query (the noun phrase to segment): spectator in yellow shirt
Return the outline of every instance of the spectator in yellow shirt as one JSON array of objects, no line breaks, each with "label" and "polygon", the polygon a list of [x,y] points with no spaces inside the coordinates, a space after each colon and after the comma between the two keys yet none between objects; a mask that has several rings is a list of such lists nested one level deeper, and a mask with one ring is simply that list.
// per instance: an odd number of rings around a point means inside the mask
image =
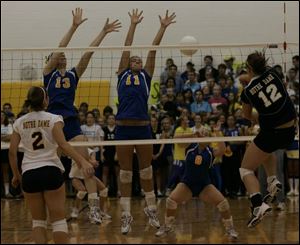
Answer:
[{"label": "spectator in yellow shirt", "polygon": [[[167,190],[166,195],[170,194],[171,189],[175,187],[176,185],[180,180],[184,172],[185,158],[185,152],[186,148],[191,144],[189,143],[178,143],[174,144],[174,159],[170,176],[167,186]],[[191,128],[189,128],[189,120],[187,116],[182,116],[179,120],[179,124],[180,126],[176,129],[174,134],[174,138],[189,138],[199,134],[197,133],[199,132],[193,133]]]}]

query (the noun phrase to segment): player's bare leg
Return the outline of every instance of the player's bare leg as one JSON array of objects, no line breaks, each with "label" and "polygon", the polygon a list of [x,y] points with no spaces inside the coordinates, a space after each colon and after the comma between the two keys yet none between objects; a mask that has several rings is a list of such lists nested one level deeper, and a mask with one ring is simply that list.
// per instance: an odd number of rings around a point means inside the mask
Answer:
[{"label": "player's bare leg", "polygon": [[120,188],[121,195],[120,202],[122,212],[121,217],[121,230],[122,234],[127,234],[131,229],[131,224],[133,220],[133,218],[130,211],[131,210],[130,206],[131,202],[130,203],[131,198],[132,172],[132,166],[134,146],[133,145],[125,146],[118,145],[116,148],[120,166],[120,182],[121,184],[119,188]]},{"label": "player's bare leg", "polygon": [[140,177],[141,187],[143,188],[145,195],[145,200],[147,205],[144,209],[145,214],[148,216],[149,220],[149,224],[156,228],[159,228],[160,226],[159,220],[157,216],[156,196],[155,195],[153,185],[153,172],[151,163],[153,150],[153,146],[151,145],[137,145],[136,147],[137,157],[138,155],[139,167]]}]

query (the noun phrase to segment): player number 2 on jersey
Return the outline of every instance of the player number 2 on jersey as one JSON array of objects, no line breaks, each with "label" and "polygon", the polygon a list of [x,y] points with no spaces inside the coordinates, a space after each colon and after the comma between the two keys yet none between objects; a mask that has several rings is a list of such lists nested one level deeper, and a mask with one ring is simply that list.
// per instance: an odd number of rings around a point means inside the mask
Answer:
[{"label": "player number 2 on jersey", "polygon": [[266,91],[269,96],[268,97],[270,98],[267,98],[267,95],[262,91],[261,90],[258,94],[258,97],[262,99],[264,103],[265,107],[269,107],[271,104],[275,102],[282,97],[281,93],[279,92],[276,86],[277,85],[271,84],[266,88]]},{"label": "player number 2 on jersey", "polygon": [[35,139],[32,145],[34,150],[42,149],[44,148],[44,144],[41,143],[42,139],[42,133],[40,132],[35,132],[32,134],[32,138],[36,138]]}]

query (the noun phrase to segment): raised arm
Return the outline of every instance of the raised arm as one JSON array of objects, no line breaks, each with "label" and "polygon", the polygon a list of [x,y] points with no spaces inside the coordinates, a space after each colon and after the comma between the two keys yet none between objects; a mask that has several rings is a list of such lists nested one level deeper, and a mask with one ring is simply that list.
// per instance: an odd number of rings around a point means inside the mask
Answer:
[{"label": "raised arm", "polygon": [[[131,46],[132,44],[135,31],[137,24],[141,22],[143,18],[142,15],[143,11],[142,10],[139,14],[138,11],[138,9],[134,10],[133,8],[132,13],[132,15],[129,11],[128,13],[131,19],[131,23],[127,34],[125,42],[125,46]],[[118,75],[129,66],[130,51],[123,51],[119,65],[118,74]]]},{"label": "raised arm", "polygon": [[[154,39],[152,43],[152,45],[159,45],[161,41],[166,29],[170,24],[175,23],[177,22],[172,20],[174,20],[176,16],[174,12],[173,12],[171,16],[168,16],[168,11],[167,9],[165,18],[162,18],[160,15],[159,17],[161,25],[159,30]],[[148,54],[145,66],[144,68],[148,74],[152,77],[154,72],[155,64],[156,50],[152,50],[154,51],[149,51]]]},{"label": "raised arm", "polygon": [[[80,8],[76,8],[75,11],[75,13],[72,9],[73,20],[72,24],[70,28],[67,33],[66,33],[62,39],[59,44],[59,47],[67,47],[72,37],[76,30],[81,24],[87,20],[87,18],[82,19],[82,9]],[[60,56],[61,52],[54,52],[54,53],[50,55],[49,59],[44,69],[43,74],[46,75],[50,73],[57,65],[58,61],[58,57]]]},{"label": "raised arm", "polygon": [[[98,35],[92,42],[89,46],[90,47],[98,47],[106,35],[111,32],[116,32],[120,31],[118,30],[121,26],[121,24],[118,19],[111,23],[109,23],[109,19],[107,18],[106,22],[102,30]],[[95,52],[85,52],[83,56],[81,58],[77,66],[76,67],[76,71],[79,78],[80,78],[85,71],[87,67],[92,55]]]}]

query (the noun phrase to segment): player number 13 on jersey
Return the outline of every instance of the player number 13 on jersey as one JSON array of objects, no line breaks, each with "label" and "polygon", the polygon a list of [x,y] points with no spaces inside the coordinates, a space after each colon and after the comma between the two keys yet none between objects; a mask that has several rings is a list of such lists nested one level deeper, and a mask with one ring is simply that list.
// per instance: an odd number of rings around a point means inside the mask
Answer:
[{"label": "player number 13 on jersey", "polygon": [[68,77],[61,79],[61,77],[57,77],[56,80],[55,88],[61,88],[61,86],[64,88],[70,88],[70,79]]}]

